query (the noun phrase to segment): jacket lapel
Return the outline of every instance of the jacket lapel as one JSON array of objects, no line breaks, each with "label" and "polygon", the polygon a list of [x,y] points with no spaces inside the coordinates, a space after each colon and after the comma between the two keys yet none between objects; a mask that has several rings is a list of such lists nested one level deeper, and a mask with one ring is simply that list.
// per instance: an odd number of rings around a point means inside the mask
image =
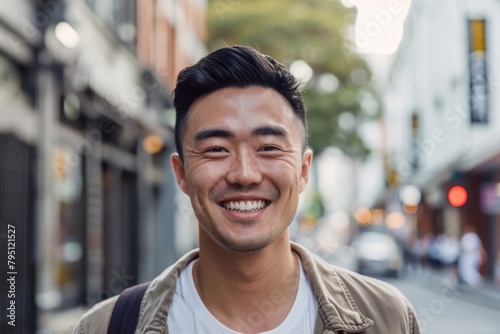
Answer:
[{"label": "jacket lapel", "polygon": [[351,333],[361,332],[374,325],[373,321],[360,312],[345,284],[334,268],[316,255],[311,253],[301,246],[292,242],[292,248],[301,258],[302,264],[313,290],[313,292],[318,302],[318,316],[315,333],[340,333],[344,332]]}]

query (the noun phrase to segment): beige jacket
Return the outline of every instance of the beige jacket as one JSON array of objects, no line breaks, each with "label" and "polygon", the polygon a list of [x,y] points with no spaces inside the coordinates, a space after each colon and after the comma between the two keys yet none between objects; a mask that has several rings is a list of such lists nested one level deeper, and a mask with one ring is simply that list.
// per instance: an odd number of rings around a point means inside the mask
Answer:
[{"label": "beige jacket", "polygon": [[[381,281],[363,276],[344,269],[332,266],[297,244],[292,243],[292,248],[299,256],[318,302],[318,315],[314,334],[342,334],[353,333],[376,334],[421,334],[413,308],[399,290]],[[179,274],[189,262],[198,257],[198,250],[193,250],[182,257],[179,261],[168,268],[159,276],[152,281],[146,292],[141,305],[137,329],[135,333],[157,333],[168,334],[167,319],[169,309]],[[106,333],[108,325],[117,296],[96,305],[83,315],[73,333],[78,334],[87,334]]]}]

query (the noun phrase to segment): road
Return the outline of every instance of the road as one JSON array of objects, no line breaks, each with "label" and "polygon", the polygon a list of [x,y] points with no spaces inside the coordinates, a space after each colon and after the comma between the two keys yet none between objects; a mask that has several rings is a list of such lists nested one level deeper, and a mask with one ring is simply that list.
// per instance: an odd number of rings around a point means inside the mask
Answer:
[{"label": "road", "polygon": [[421,282],[417,282],[413,279],[406,278],[399,280],[386,280],[387,282],[396,286],[404,293],[413,305],[417,313],[422,332],[426,334],[469,334],[473,333],[490,334],[500,334],[500,305],[496,308],[472,301],[466,297],[465,293],[453,288],[451,284],[446,281],[435,282],[429,281],[425,283]]}]

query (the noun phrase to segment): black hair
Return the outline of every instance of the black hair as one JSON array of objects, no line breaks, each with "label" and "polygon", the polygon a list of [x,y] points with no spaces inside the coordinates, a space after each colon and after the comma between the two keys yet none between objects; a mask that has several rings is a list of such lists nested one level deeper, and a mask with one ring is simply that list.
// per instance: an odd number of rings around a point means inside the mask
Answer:
[{"label": "black hair", "polygon": [[180,71],[174,93],[174,106],[176,110],[175,141],[177,151],[182,160],[182,150],[181,139],[186,130],[187,113],[190,107],[196,100],[220,89],[231,87],[243,88],[254,85],[272,88],[284,97],[290,104],[296,115],[304,127],[305,135],[303,148],[307,147],[307,123],[305,106],[299,88],[299,83],[291,73],[280,63],[271,57],[263,54],[250,47],[244,46],[236,46],[232,47],[225,47],[212,52],[200,60],[195,64]]}]

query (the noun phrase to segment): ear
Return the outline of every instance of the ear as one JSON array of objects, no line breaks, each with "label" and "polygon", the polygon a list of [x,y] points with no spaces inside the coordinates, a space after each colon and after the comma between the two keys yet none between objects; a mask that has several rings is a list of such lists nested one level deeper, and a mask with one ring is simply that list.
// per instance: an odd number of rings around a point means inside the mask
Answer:
[{"label": "ear", "polygon": [[188,194],[186,185],[184,164],[178,153],[173,153],[171,156],[171,163],[174,173],[175,174],[177,183],[181,189],[184,193]]},{"label": "ear", "polygon": [[308,182],[309,178],[309,174],[312,162],[312,158],[313,154],[312,150],[308,149],[304,152],[302,163],[301,172],[301,178],[299,187],[299,191],[302,192],[305,188]]}]

